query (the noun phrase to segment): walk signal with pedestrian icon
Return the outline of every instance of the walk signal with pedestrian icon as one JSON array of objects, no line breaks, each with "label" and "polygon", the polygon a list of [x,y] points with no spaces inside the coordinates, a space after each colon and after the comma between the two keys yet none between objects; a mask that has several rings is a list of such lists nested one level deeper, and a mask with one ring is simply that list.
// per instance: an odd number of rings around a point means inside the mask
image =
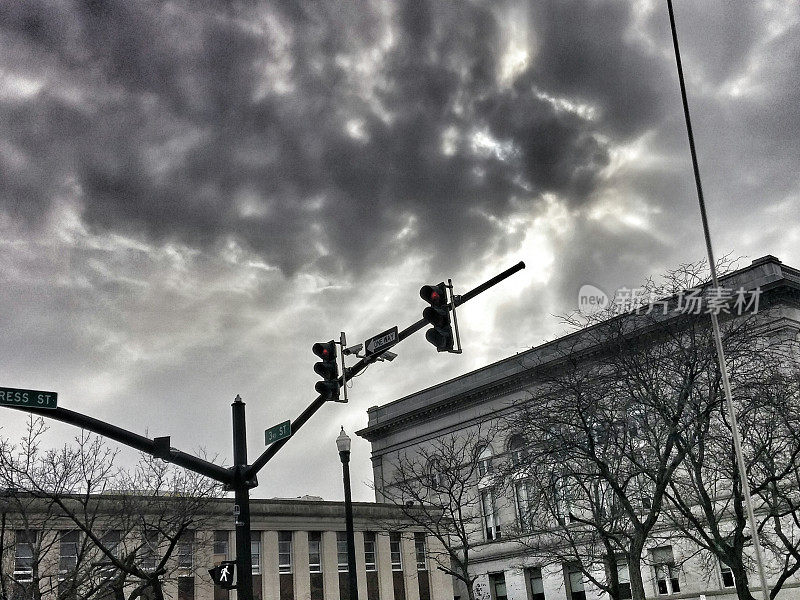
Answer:
[{"label": "walk signal with pedestrian icon", "polygon": [[224,561],[216,567],[212,569],[209,569],[209,573],[214,583],[225,589],[235,589],[236,585],[234,582],[235,576],[236,565],[235,561]]}]

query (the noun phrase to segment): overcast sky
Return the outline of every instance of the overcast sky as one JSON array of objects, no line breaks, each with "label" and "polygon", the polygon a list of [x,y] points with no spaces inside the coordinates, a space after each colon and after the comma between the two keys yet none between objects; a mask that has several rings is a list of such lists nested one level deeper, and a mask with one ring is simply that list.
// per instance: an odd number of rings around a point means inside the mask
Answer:
[{"label": "overcast sky", "polygon": [[[460,310],[464,354],[438,354],[420,334],[396,347],[397,360],[372,366],[352,384],[350,404],[327,404],[261,473],[257,496],[341,498],[341,469],[334,441],[342,424],[350,434],[367,425],[366,410],[539,344],[564,332],[556,316],[575,309],[581,284],[630,288],[668,267],[705,257],[665,1],[648,0],[376,0],[174,1],[27,0],[0,3],[0,385],[58,391],[60,405],[149,436],[171,435],[173,447],[193,452],[201,448],[231,464],[230,404],[238,393],[246,401],[250,460],[263,452],[263,429],[299,414],[315,397],[312,345],[346,332],[350,343],[421,318],[420,286],[452,277],[459,293],[523,259],[529,267]],[[715,251],[745,257],[741,266],[767,253],[800,268],[800,2],[789,0],[676,0],[676,16]],[[369,443],[353,439],[354,499],[372,500]],[[0,408],[0,435],[17,437],[26,415]],[[53,444],[77,433],[69,426],[52,423]]]}]

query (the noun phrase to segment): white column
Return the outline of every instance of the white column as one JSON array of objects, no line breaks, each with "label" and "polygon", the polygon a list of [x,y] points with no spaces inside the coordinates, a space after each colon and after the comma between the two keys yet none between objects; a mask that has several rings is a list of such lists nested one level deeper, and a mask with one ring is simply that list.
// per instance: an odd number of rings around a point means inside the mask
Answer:
[{"label": "white column", "polygon": [[394,600],[394,593],[391,566],[390,548],[389,535],[385,532],[376,534],[377,557],[377,561],[379,588],[379,596],[381,600]]},{"label": "white column", "polygon": [[311,595],[310,584],[309,561],[309,553],[308,532],[304,531],[295,531],[293,535],[293,541],[292,548],[293,552],[294,582],[294,596],[295,600],[310,600]]},{"label": "white column", "polygon": [[359,600],[367,600],[367,593],[366,570],[364,552],[364,539],[363,532],[359,531],[354,531],[355,551],[355,556],[358,594]]},{"label": "white column", "polygon": [[[431,600],[452,600],[454,596],[453,582],[453,578],[439,569],[435,560],[428,558],[428,563]],[[426,542],[428,546],[428,550],[431,556],[443,556],[445,549],[441,542],[432,536],[428,536]],[[467,600],[466,598],[461,600]]]},{"label": "white column", "polygon": [[507,594],[509,600],[528,600],[528,591],[525,579],[525,571],[521,568],[510,568],[504,572]]},{"label": "white column", "polygon": [[543,586],[546,600],[567,600],[567,594],[565,580],[565,571],[563,565],[559,564],[552,564],[542,567]]},{"label": "white column", "polygon": [[416,558],[414,536],[414,532],[403,532],[401,536],[401,548],[406,600],[419,600],[419,585]]},{"label": "white column", "polygon": [[280,596],[280,587],[278,567],[278,531],[262,531],[262,580],[263,598],[270,599],[278,599]]},{"label": "white column", "polygon": [[322,563],[324,596],[325,600],[339,600],[339,580],[338,567],[337,544],[337,535],[335,531],[324,531],[322,534]]}]

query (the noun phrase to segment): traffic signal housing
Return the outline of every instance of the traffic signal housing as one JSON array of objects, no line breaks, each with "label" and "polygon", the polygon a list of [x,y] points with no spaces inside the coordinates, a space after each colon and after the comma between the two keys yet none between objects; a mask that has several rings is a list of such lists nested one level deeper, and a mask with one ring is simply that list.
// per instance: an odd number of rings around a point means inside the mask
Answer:
[{"label": "traffic signal housing", "polygon": [[326,343],[315,343],[312,347],[312,352],[322,360],[314,364],[314,371],[322,377],[323,381],[318,381],[315,385],[315,390],[322,396],[324,400],[339,401],[339,371],[337,357],[336,343],[332,340]]},{"label": "traffic signal housing", "polygon": [[447,298],[447,286],[442,282],[434,286],[426,285],[420,289],[420,297],[431,305],[423,309],[423,319],[433,326],[427,331],[425,336],[428,341],[436,347],[438,352],[448,351],[452,353],[454,346],[454,339]]}]

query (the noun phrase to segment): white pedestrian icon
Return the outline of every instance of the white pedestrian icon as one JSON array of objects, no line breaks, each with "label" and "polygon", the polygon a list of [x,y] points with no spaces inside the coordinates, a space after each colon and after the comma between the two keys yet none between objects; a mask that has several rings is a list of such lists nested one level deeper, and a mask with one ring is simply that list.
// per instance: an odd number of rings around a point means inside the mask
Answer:
[{"label": "white pedestrian icon", "polygon": [[225,565],[220,572],[219,582],[226,582],[228,581],[229,571],[229,565]]}]

